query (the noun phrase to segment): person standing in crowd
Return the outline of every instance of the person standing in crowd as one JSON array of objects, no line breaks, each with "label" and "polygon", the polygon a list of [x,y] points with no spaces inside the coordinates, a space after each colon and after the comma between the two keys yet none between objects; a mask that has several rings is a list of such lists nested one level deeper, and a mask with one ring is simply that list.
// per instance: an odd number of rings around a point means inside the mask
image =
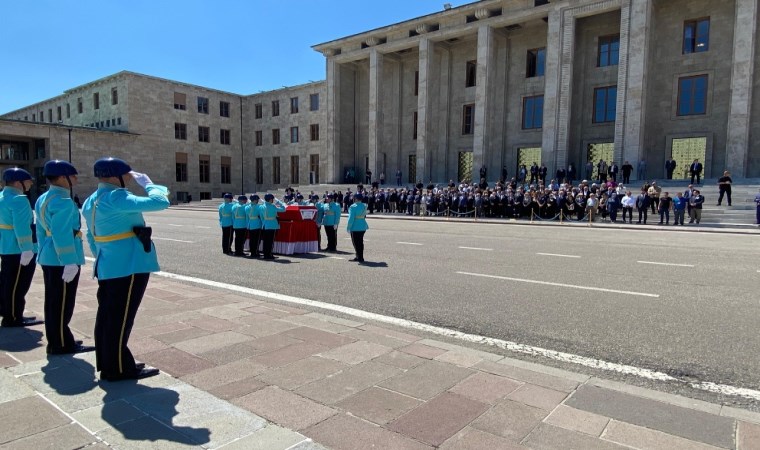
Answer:
[{"label": "person standing in crowd", "polygon": [[349,261],[364,262],[364,235],[368,228],[366,220],[366,214],[367,208],[363,201],[362,195],[358,193],[354,195],[354,203],[349,209],[349,214],[347,224],[347,230],[350,234],[353,246],[355,250],[356,256]]},{"label": "person standing in crowd", "polygon": [[689,171],[691,178],[691,183],[694,184],[694,180],[696,176],[696,183],[698,186],[701,182],[701,174],[703,169],[703,165],[699,161],[698,159],[694,159],[693,163],[689,166]]},{"label": "person standing in crowd", "polygon": [[665,163],[666,179],[670,180],[673,179],[673,174],[677,166],[677,164],[675,160],[673,160],[672,156],[667,159]]},{"label": "person standing in crowd", "polygon": [[267,193],[264,198],[265,202],[259,206],[260,210],[259,214],[262,220],[262,233],[264,260],[274,260],[273,250],[275,233],[280,228],[277,216],[277,212],[284,212],[286,209],[284,203],[276,199],[273,194]]},{"label": "person standing in crowd", "polygon": [[259,258],[260,256],[259,248],[261,239],[261,235],[262,221],[260,215],[259,203],[260,199],[259,195],[254,194],[250,196],[250,203],[245,208],[245,212],[247,219],[247,224],[249,244],[250,254],[250,258]]},{"label": "person standing in crowd", "polygon": [[633,168],[629,161],[626,160],[621,168],[623,176],[623,184],[628,185],[630,182],[630,178]]},{"label": "person standing in crowd", "polygon": [[366,179],[365,183],[367,184],[371,184],[372,180],[372,174],[371,170],[367,169],[365,173],[366,177]]},{"label": "person standing in crowd", "polygon": [[379,179],[380,183],[380,185],[384,185],[385,183],[385,176],[384,172],[381,172]]},{"label": "person standing in crowd", "polygon": [[546,183],[546,179],[548,174],[548,169],[546,165],[544,164],[543,163],[539,169],[539,183],[543,185]]},{"label": "person standing in crowd", "polygon": [[0,313],[3,317],[0,326],[5,327],[23,327],[37,325],[44,322],[33,317],[23,317],[26,302],[25,297],[31,285],[36,265],[35,259],[36,241],[33,230],[34,217],[27,193],[34,182],[30,173],[21,168],[9,168],[4,171],[2,176],[5,186],[0,195],[0,287],[2,306]]},{"label": "person standing in crowd", "polygon": [[619,172],[619,168],[617,164],[613,161],[609,167],[609,174],[612,179],[613,183],[617,183],[617,176]]},{"label": "person standing in crowd", "polygon": [[638,214],[638,224],[642,224],[642,219],[645,225],[647,221],[648,210],[650,205],[650,198],[647,192],[642,189],[640,193],[636,198],[636,206]]},{"label": "person standing in crowd", "polygon": [[233,205],[232,212],[234,235],[234,256],[239,257],[245,256],[244,249],[245,240],[247,239],[247,224],[246,207],[248,199],[245,195],[239,195],[237,203]]},{"label": "person standing in crowd", "polygon": [[649,198],[651,210],[653,215],[657,213],[661,191],[662,191],[661,187],[657,185],[656,181],[653,181],[647,191]]},{"label": "person standing in crowd", "polygon": [[402,173],[400,169],[397,169],[396,173],[396,177],[397,187],[401,187],[402,185]]},{"label": "person standing in crowd", "polygon": [[670,225],[670,220],[669,222],[672,199],[669,196],[669,192],[665,191],[659,200],[658,208],[660,217],[659,225],[663,225],[663,219],[664,221],[664,225]]},{"label": "person standing in crowd", "polygon": [[684,225],[684,219],[687,202],[682,193],[678,192],[675,198],[673,198],[673,204],[674,220],[673,225]]},{"label": "person standing in crowd", "polygon": [[698,225],[701,220],[702,211],[702,207],[705,200],[704,196],[702,196],[699,190],[695,189],[694,190],[689,202],[691,206],[690,219],[689,223],[694,223],[695,220]]},{"label": "person standing in crowd", "polygon": [[724,171],[723,175],[718,181],[719,193],[719,197],[718,201],[717,206],[721,206],[721,204],[725,194],[727,198],[728,206],[731,206],[732,201],[731,198],[731,188],[732,180],[728,171]]},{"label": "person standing in crowd", "polygon": [[[99,181],[98,188],[84,203],[82,212],[87,223],[87,239],[91,252],[96,258],[93,271],[99,286],[97,293],[98,306],[94,333],[96,352],[96,368],[100,373],[101,379],[108,381],[145,378],[159,374],[158,369],[136,364],[128,343],[135,318],[149,280],[150,273],[160,271],[154,244],[150,241],[151,227],[146,227],[142,212],[163,210],[169,207],[169,192],[166,187],[154,184],[146,174],[133,172],[128,164],[122,160],[114,158],[103,158],[94,163],[94,175]],[[147,197],[134,195],[125,188],[125,181],[133,180],[147,192]]]},{"label": "person standing in crowd", "polygon": [[592,222],[595,220],[595,217],[598,206],[598,202],[594,193],[590,193],[587,200],[586,205],[586,213],[589,218],[589,221]]},{"label": "person standing in crowd", "polygon": [[322,205],[322,208],[324,215],[323,223],[327,237],[327,247],[326,251],[332,253],[337,252],[337,228],[339,224],[341,213],[341,207],[334,200],[334,196],[330,194],[326,198],[326,203]]},{"label": "person standing in crowd", "polygon": [[577,174],[576,169],[573,163],[568,164],[567,173],[568,182],[572,184],[576,178]]},{"label": "person standing in crowd", "polygon": [[38,262],[42,268],[45,291],[44,311],[46,320],[45,333],[48,342],[46,350],[48,354],[69,354],[93,351],[95,347],[82,345],[75,340],[69,326],[74,311],[81,265],[85,263],[83,249],[81,227],[81,219],[78,208],[70,196],[77,181],[78,172],[69,162],[58,160],[50,160],[45,164],[42,172],[51,188],[37,199],[35,210],[38,219],[36,227],[39,238]]},{"label": "person standing in crowd", "polygon": [[232,209],[234,205],[232,204],[233,196],[230,192],[223,195],[223,203],[219,205],[218,209],[220,226],[222,229],[222,244],[223,254],[232,255],[232,250],[231,250],[233,235],[233,226]]},{"label": "person standing in crowd", "polygon": [[590,180],[592,177],[594,165],[592,161],[588,160],[585,167],[585,179]]},{"label": "person standing in crowd", "polygon": [[760,193],[756,194],[756,195],[754,200],[756,204],[756,223],[759,227],[760,225]]},{"label": "person standing in crowd", "polygon": [[536,162],[533,162],[533,163],[530,168],[530,177],[529,184],[534,184],[538,181],[538,177],[539,167]]},{"label": "person standing in crowd", "polygon": [[626,215],[627,214],[629,218],[629,223],[633,224],[632,219],[633,209],[636,203],[636,199],[632,197],[631,191],[626,191],[626,192],[621,201],[623,211],[622,216],[623,223],[625,223]]},{"label": "person standing in crowd", "polygon": [[638,162],[637,167],[637,179],[640,180],[645,180],[647,177],[647,164],[646,160],[643,158]]}]

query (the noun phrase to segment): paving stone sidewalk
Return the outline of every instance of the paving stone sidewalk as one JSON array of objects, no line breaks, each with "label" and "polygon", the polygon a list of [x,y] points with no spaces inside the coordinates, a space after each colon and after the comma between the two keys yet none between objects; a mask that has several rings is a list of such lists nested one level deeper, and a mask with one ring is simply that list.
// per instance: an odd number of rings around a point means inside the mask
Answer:
[{"label": "paving stone sidewalk", "polygon": [[[163,370],[160,376],[136,382],[99,382],[94,369],[94,354],[47,357],[42,327],[0,330],[0,448],[121,448],[130,449],[190,447],[237,449],[533,449],[760,449],[760,415],[582,375],[447,343],[376,324],[344,319],[222,290],[205,288],[153,276],[134,327],[130,346],[137,358]],[[72,326],[86,343],[92,343],[97,285],[85,267]],[[43,288],[40,270],[28,297],[28,311],[41,317]]]}]

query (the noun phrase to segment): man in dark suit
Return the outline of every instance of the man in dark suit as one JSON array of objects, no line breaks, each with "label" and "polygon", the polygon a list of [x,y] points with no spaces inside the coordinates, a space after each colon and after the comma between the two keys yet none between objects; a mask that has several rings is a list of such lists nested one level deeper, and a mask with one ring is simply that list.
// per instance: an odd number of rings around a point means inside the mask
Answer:
[{"label": "man in dark suit", "polygon": [[696,183],[697,185],[701,184],[701,174],[703,170],[703,166],[698,159],[694,159],[693,163],[691,164],[690,169],[691,183],[694,184],[694,180],[696,176]]},{"label": "man in dark suit", "polygon": [[667,161],[666,159],[665,166],[667,178],[668,179],[672,179],[673,177],[674,170],[676,169],[677,165],[676,161],[671,158],[673,157],[669,157]]}]

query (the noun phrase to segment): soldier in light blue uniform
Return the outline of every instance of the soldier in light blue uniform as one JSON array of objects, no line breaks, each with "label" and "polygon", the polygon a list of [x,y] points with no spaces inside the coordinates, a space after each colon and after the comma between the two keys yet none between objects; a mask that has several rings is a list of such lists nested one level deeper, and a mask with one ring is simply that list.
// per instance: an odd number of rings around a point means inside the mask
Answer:
[{"label": "soldier in light blue uniform", "polygon": [[30,189],[33,183],[31,174],[24,169],[12,168],[4,170],[2,178],[5,186],[0,195],[0,291],[2,295],[1,307],[3,318],[0,325],[4,327],[22,327],[43,324],[34,317],[23,317],[25,305],[25,296],[30,288],[36,266],[35,255],[37,248],[33,232],[33,213],[26,192]]},{"label": "soldier in light blue uniform", "polygon": [[245,240],[248,238],[248,230],[246,209],[248,198],[244,195],[240,195],[238,198],[238,203],[234,204],[232,208],[232,212],[234,235],[234,256],[241,257],[245,256],[244,249]]},{"label": "soldier in light blue uniform", "polygon": [[262,233],[264,260],[274,260],[273,251],[274,239],[276,231],[280,228],[277,216],[277,212],[284,212],[286,209],[284,203],[276,199],[273,194],[267,193],[264,198],[265,202],[259,206],[260,212],[260,216],[262,220]]},{"label": "soldier in light blue uniform", "polygon": [[40,196],[35,205],[37,220],[36,226],[39,250],[37,260],[42,269],[45,288],[45,299],[44,306],[46,322],[47,354],[67,354],[88,352],[96,349],[91,346],[85,346],[75,340],[69,326],[74,311],[81,266],[85,263],[82,240],[80,211],[72,198],[71,192],[77,181],[78,172],[70,163],[60,160],[50,160],[45,165],[42,171],[50,186],[49,190]]},{"label": "soldier in light blue uniform", "polygon": [[223,253],[229,255],[233,254],[231,249],[233,234],[233,223],[232,214],[233,202],[232,204],[233,196],[231,193],[225,193],[223,197],[223,203],[219,205],[218,209],[220,226],[222,229],[222,245]]},{"label": "soldier in light blue uniform", "polygon": [[354,196],[354,202],[349,209],[349,213],[347,225],[347,231],[350,233],[352,242],[357,256],[349,261],[364,262],[364,244],[363,239],[366,231],[369,227],[366,221],[367,206],[363,201],[363,195],[357,192]]},{"label": "soldier in light blue uniform", "polygon": [[341,206],[335,202],[335,194],[327,194],[326,201],[322,206],[324,216],[323,223],[327,237],[327,247],[326,251],[332,253],[337,252],[337,227],[338,229],[341,213]]},{"label": "soldier in light blue uniform", "polygon": [[[97,292],[98,306],[94,334],[96,349],[96,367],[101,379],[109,381],[146,378],[158,374],[158,370],[136,363],[127,345],[136,314],[149,280],[150,272],[160,271],[154,246],[150,239],[151,228],[145,226],[142,212],[159,211],[169,207],[168,192],[166,187],[154,184],[146,174],[133,172],[127,162],[114,158],[106,158],[95,161],[94,176],[99,179],[98,189],[85,201],[82,211],[88,226],[87,238],[90,249],[95,256],[94,273],[98,280],[99,288]],[[146,190],[147,197],[134,195],[125,188],[125,181],[132,179]]]},{"label": "soldier in light blue uniform", "polygon": [[321,231],[323,223],[324,213],[323,205],[324,203],[320,200],[318,195],[311,196],[312,205],[316,207],[317,211],[316,210],[315,223],[317,228],[318,246],[318,251],[322,251],[321,241],[322,243],[321,235]]},{"label": "soldier in light blue uniform", "polygon": [[250,195],[250,204],[246,206],[246,211],[248,223],[248,229],[250,253],[250,258],[258,258],[261,256],[259,249],[261,238],[261,230],[262,226],[261,213],[259,206],[260,197],[256,194]]}]

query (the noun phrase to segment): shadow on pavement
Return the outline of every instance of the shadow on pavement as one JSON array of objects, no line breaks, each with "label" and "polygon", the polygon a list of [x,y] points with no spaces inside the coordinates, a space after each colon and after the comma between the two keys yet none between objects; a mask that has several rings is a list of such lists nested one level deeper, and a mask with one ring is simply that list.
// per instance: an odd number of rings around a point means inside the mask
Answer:
[{"label": "shadow on pavement", "polygon": [[359,263],[360,266],[363,266],[375,268],[387,268],[388,266],[389,265],[385,262],[374,262],[367,261]]},{"label": "shadow on pavement", "polygon": [[11,352],[20,352],[29,351],[42,346],[42,341],[43,333],[37,330],[20,327],[0,327],[0,350]]},{"label": "shadow on pavement", "polygon": [[47,365],[41,368],[43,375],[43,381],[60,395],[71,396],[82,394],[91,390],[97,386],[95,379],[94,368],[89,362],[80,360],[74,360],[71,356],[65,355],[47,355]]}]

